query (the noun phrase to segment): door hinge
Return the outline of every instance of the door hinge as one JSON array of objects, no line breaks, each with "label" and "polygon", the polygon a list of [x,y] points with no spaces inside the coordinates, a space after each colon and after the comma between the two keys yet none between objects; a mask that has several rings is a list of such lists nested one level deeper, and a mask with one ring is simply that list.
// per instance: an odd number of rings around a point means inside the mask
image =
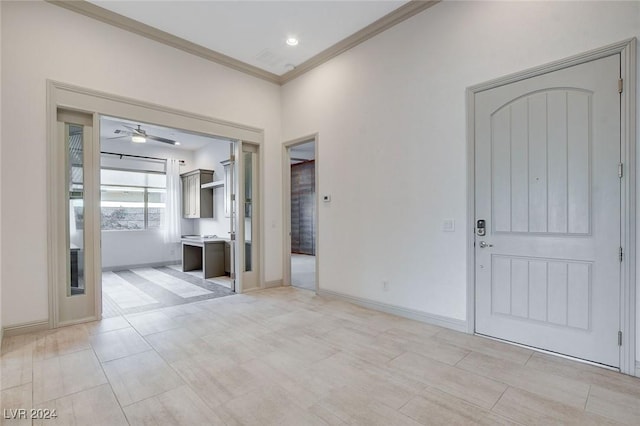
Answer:
[{"label": "door hinge", "polygon": [[229,161],[231,162],[235,162],[235,155],[230,155],[230,157]]},{"label": "door hinge", "polygon": [[622,346],[622,331],[619,331],[618,334],[618,346]]},{"label": "door hinge", "polygon": [[619,261],[622,262],[623,260],[623,248],[621,247],[619,247]]},{"label": "door hinge", "polygon": [[618,81],[618,92],[621,93],[623,92],[623,80],[621,77]]},{"label": "door hinge", "polygon": [[618,177],[621,178],[623,177],[623,163],[619,163],[618,170]]}]

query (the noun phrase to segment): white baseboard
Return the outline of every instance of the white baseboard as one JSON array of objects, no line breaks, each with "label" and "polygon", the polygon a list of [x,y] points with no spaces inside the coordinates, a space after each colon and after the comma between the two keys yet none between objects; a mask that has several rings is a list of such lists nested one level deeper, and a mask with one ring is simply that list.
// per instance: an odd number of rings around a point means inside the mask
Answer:
[{"label": "white baseboard", "polygon": [[26,323],[5,327],[3,330],[3,334],[8,337],[25,334],[38,331],[49,330],[49,324],[48,319],[44,321],[38,321]]},{"label": "white baseboard", "polygon": [[462,332],[467,333],[467,322],[434,314],[427,313],[370,300],[344,294],[327,290],[318,289],[317,294],[319,295],[334,298],[350,302],[360,306],[418,321]]},{"label": "white baseboard", "polygon": [[283,284],[282,278],[278,280],[269,281],[265,281],[264,286],[265,289],[270,288],[281,287]]},{"label": "white baseboard", "polygon": [[155,262],[142,264],[120,265],[116,266],[104,267],[102,269],[103,272],[117,271],[130,269],[143,268],[151,268],[179,264],[182,262],[179,260],[174,260],[170,261],[160,262]]}]

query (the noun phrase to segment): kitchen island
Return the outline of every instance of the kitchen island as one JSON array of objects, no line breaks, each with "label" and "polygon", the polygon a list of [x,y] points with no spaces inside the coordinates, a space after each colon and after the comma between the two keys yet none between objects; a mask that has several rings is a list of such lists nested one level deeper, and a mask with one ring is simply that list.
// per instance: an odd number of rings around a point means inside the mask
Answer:
[{"label": "kitchen island", "polygon": [[196,235],[192,236],[183,236],[181,240],[182,246],[182,272],[197,270],[202,270],[204,279],[222,276],[226,274],[228,261],[225,255],[225,246],[229,243],[229,239],[222,238],[215,236],[205,236]]}]

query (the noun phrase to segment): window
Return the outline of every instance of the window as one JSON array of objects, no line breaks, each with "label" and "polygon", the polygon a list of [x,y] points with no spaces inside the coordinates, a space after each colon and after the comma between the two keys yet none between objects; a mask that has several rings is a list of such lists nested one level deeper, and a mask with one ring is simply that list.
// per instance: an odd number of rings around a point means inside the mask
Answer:
[{"label": "window", "polygon": [[131,230],[162,229],[165,207],[166,183],[165,174],[144,172],[101,169],[101,230]]}]

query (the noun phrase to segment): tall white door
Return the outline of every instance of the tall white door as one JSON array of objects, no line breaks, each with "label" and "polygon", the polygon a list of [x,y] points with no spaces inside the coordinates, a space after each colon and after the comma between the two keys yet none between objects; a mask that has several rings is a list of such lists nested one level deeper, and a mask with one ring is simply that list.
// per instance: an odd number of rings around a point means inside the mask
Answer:
[{"label": "tall white door", "polygon": [[476,225],[475,249],[476,263],[476,332],[482,334],[612,366],[619,366],[618,336],[620,316],[620,221],[621,183],[619,177],[620,147],[620,96],[618,92],[620,57],[616,55],[480,92],[475,97],[475,187],[476,221],[485,221]]}]

